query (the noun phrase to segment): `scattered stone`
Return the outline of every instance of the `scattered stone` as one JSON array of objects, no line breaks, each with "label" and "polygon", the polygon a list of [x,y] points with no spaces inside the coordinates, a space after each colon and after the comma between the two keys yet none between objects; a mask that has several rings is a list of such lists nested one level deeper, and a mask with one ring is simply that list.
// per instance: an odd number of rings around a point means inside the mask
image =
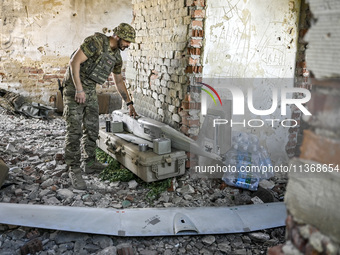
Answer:
[{"label": "scattered stone", "polygon": [[[149,190],[135,181],[110,183],[101,181],[97,174],[83,174],[84,178],[89,185],[88,190],[77,190],[73,189],[68,176],[67,169],[64,159],[64,148],[65,122],[60,118],[53,119],[48,122],[41,120],[22,118],[2,114],[0,108],[0,153],[10,170],[7,183],[16,183],[8,187],[2,187],[0,194],[0,202],[57,205],[84,207],[103,207],[113,209],[131,208],[164,207],[233,206],[239,203],[252,203],[253,192],[227,186],[222,180],[198,178],[191,177],[189,171],[184,176],[172,178],[171,188],[162,192],[157,200],[149,201],[146,195]],[[254,254],[264,254],[267,247],[278,241],[284,242],[284,229],[275,233],[271,230],[265,231],[273,238],[264,242],[249,238],[248,234],[226,235],[184,236],[142,238],[112,237],[108,236],[39,229],[38,233],[34,234],[33,228],[4,225],[0,225],[0,240],[1,254],[20,254],[20,248],[35,238],[42,240],[43,250],[38,253],[42,255],[57,254],[69,255],[74,254],[117,254],[119,245],[124,242],[131,254],[223,254],[243,254],[247,250],[247,255]],[[287,181],[278,183],[274,177],[277,191],[284,192]],[[8,144],[12,144],[17,152],[5,151]],[[327,244],[327,250],[331,251],[335,248]],[[242,196],[247,199],[240,200]],[[119,252],[123,251],[121,246]]]},{"label": "scattered stone", "polygon": [[207,245],[210,245],[215,242],[215,237],[211,235],[203,237],[202,242]]},{"label": "scattered stone", "polygon": [[87,235],[81,233],[69,232],[62,231],[58,232],[55,238],[55,240],[56,244],[60,244],[64,243],[73,242],[84,240],[88,239],[87,238]]},{"label": "scattered stone", "polygon": [[196,248],[201,249],[205,246],[200,242],[197,242],[195,245]]},{"label": "scattered stone", "polygon": [[252,198],[251,197],[251,201],[255,204],[263,204],[264,203],[259,197],[255,196]]},{"label": "scattered stone", "polygon": [[266,180],[267,179],[263,179],[259,182],[259,186],[263,187],[261,188],[269,189],[273,189],[275,185],[276,184],[272,181]]},{"label": "scattered stone", "polygon": [[123,208],[126,208],[131,206],[131,202],[127,200],[124,200],[121,205],[122,205]]},{"label": "scattered stone", "polygon": [[138,185],[138,183],[134,180],[132,180],[128,182],[129,189],[136,189],[136,188]]},{"label": "scattered stone", "polygon": [[18,173],[22,172],[22,169],[18,167],[13,167],[9,169],[9,172]]},{"label": "scattered stone", "polygon": [[57,195],[61,200],[68,199],[72,198],[74,195],[75,194],[71,191],[67,189],[61,189],[57,190]]},{"label": "scattered stone", "polygon": [[255,241],[264,242],[270,240],[270,236],[268,234],[259,232],[251,232],[253,233],[249,233],[248,235],[251,239]]},{"label": "scattered stone", "polygon": [[22,189],[16,189],[14,192],[16,196],[22,196],[23,194],[23,193]]},{"label": "scattered stone", "polygon": [[218,245],[218,249],[223,252],[229,254],[231,251],[231,247],[229,243],[219,243]]},{"label": "scattered stone", "polygon": [[108,247],[96,253],[96,255],[113,255],[117,254],[117,248],[115,246],[112,246]]},{"label": "scattered stone", "polygon": [[41,182],[41,187],[44,189],[53,185],[54,183],[53,179],[47,179],[47,180],[42,183]]},{"label": "scattered stone", "polygon": [[275,202],[274,201],[274,197],[271,191],[267,189],[260,187],[258,187],[257,191],[252,194],[253,197],[257,196],[260,199],[265,203]]},{"label": "scattered stone", "polygon": [[102,249],[109,247],[113,245],[113,243],[112,239],[107,236],[103,236],[97,235],[93,237],[93,243],[97,245]]},{"label": "scattered stone", "polygon": [[245,249],[240,249],[238,250],[234,250],[233,253],[235,255],[247,255],[247,250]]},{"label": "scattered stone", "polygon": [[8,145],[7,143],[6,150],[5,151],[10,153],[14,153],[17,152],[17,151],[14,145],[10,143]]},{"label": "scattered stone", "polygon": [[110,185],[108,186],[113,187],[119,187],[120,181],[118,181],[110,183]]},{"label": "scattered stone", "polygon": [[191,200],[194,198],[190,195],[186,194],[186,196],[185,194],[183,198],[186,200]]},{"label": "scattered stone", "polygon": [[135,201],[134,200],[134,197],[131,195],[129,195],[125,197],[125,200],[127,200],[131,202]]},{"label": "scattered stone", "polygon": [[245,193],[239,193],[234,196],[234,200],[236,205],[241,205],[250,204],[252,203],[251,198],[251,196],[249,194]]},{"label": "scattered stone", "polygon": [[183,186],[181,189],[180,187],[180,192],[183,194],[191,194],[195,193],[195,192],[194,188],[190,185],[187,185]]},{"label": "scattered stone", "polygon": [[121,203],[116,203],[111,205],[113,206],[111,207],[118,209],[119,209],[123,207]]},{"label": "scattered stone", "polygon": [[12,239],[17,240],[21,239],[26,236],[26,232],[20,228],[18,229],[16,229],[8,234]]},{"label": "scattered stone", "polygon": [[45,198],[43,199],[45,203],[45,204],[52,205],[56,205],[60,204],[60,201],[55,197],[51,197],[49,198]]},{"label": "scattered stone", "polygon": [[147,249],[145,250],[143,250],[139,252],[139,255],[158,255],[158,252],[156,251],[151,250]]}]

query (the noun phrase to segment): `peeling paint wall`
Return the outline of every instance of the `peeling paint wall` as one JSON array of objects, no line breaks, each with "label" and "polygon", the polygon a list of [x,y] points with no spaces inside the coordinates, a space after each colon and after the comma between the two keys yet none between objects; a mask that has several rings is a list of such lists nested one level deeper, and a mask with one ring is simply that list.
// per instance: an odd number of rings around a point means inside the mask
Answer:
[{"label": "peeling paint wall", "polygon": [[121,22],[131,23],[132,17],[132,8],[130,0],[119,1],[115,0],[88,0],[84,1],[78,0],[46,0],[42,1],[34,0],[5,0],[0,2],[0,54],[1,58],[0,69],[0,87],[26,95],[43,102],[48,102],[49,97],[54,94],[58,86],[57,79],[62,78],[72,52],[80,45],[84,38],[96,32],[102,32],[104,28],[111,30]]},{"label": "peeling paint wall", "polygon": [[[207,0],[207,5],[205,25],[205,35],[204,58],[203,78],[273,78],[279,80],[283,78],[288,78],[285,83],[289,82],[288,87],[294,87],[294,78],[297,43],[297,34],[300,0],[282,0],[278,1],[264,0],[253,1],[247,0]],[[288,129],[280,126],[275,129],[268,125],[261,128],[249,129],[245,131],[254,133],[259,136],[261,143],[266,146],[276,164],[284,163],[288,161],[285,148],[289,135]],[[258,84],[254,84],[254,106],[258,109],[269,109],[272,104],[272,94],[271,90],[272,84]],[[279,111],[269,118],[283,119]],[[287,119],[291,114],[290,109],[287,109]],[[261,116],[251,116],[256,119]],[[237,130],[242,128],[237,127],[232,130]],[[269,116],[263,116],[263,120]]]}]

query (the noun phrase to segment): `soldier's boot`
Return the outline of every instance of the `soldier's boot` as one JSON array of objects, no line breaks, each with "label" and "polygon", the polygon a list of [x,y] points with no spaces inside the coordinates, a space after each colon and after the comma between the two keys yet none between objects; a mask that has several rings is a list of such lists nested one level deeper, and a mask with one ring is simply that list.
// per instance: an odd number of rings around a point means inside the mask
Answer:
[{"label": "soldier's boot", "polygon": [[96,172],[100,172],[104,170],[107,166],[104,165],[95,160],[92,160],[88,161],[83,161],[81,167],[81,168],[85,173],[90,174]]},{"label": "soldier's boot", "polygon": [[7,165],[0,159],[0,189],[3,183],[6,179],[8,176],[9,169]]},{"label": "soldier's boot", "polygon": [[70,177],[73,188],[81,190],[85,190],[87,187],[85,182],[83,178],[82,177],[81,169],[80,168],[76,168],[74,169],[70,168],[69,173],[69,177]]}]

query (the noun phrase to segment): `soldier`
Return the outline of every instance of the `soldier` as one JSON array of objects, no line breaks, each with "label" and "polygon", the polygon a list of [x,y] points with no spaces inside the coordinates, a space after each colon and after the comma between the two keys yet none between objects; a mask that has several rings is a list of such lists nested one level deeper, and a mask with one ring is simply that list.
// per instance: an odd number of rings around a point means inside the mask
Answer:
[{"label": "soldier", "polygon": [[86,189],[86,184],[82,177],[82,170],[86,173],[90,173],[104,169],[103,165],[95,161],[95,154],[96,142],[99,132],[99,117],[98,104],[96,92],[96,84],[103,84],[107,79],[111,72],[113,73],[117,89],[121,96],[129,108],[131,116],[137,116],[133,104],[130,98],[121,74],[122,60],[120,52],[128,48],[131,42],[135,43],[135,30],[129,24],[121,23],[118,27],[114,28],[114,35],[109,37],[101,33],[97,33],[86,38],[79,48],[71,57],[70,64],[63,81],[64,85],[63,98],[65,108],[64,115],[66,121],[67,129],[65,145],[65,161],[69,168],[69,174],[73,187],[77,189]]}]

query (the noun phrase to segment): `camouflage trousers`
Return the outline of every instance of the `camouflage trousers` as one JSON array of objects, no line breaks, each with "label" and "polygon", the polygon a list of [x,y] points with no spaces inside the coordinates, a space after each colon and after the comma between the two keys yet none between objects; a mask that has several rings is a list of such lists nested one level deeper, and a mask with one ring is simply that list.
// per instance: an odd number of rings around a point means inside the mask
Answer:
[{"label": "camouflage trousers", "polygon": [[87,161],[94,160],[95,158],[96,141],[99,133],[99,111],[97,95],[95,89],[95,83],[92,89],[88,89],[83,85],[86,96],[86,100],[84,104],[80,104],[75,101],[75,89],[72,83],[64,87],[64,95],[63,99],[64,105],[64,112],[63,114],[66,121],[65,153],[65,163],[72,169],[79,169],[80,167],[81,161]]}]

